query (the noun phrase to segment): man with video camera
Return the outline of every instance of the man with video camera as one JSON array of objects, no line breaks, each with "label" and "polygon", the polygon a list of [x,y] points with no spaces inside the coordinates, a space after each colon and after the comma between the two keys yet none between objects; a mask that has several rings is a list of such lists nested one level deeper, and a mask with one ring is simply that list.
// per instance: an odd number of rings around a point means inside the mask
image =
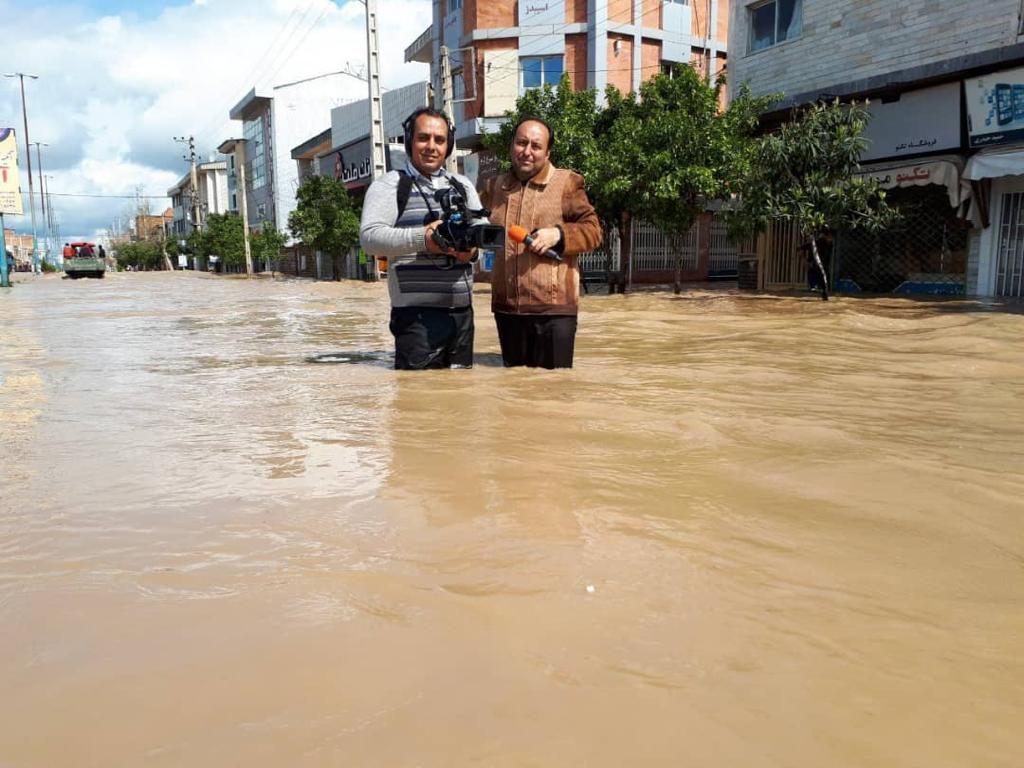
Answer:
[{"label": "man with video camera", "polygon": [[373,182],[365,197],[359,236],[364,250],[375,257],[388,257],[388,287],[391,304],[390,330],[395,339],[395,369],[408,370],[472,366],[474,330],[472,299],[472,263],[476,247],[496,241],[504,231],[489,224],[472,183],[463,176],[445,171],[444,162],[454,149],[454,127],[445,113],[427,107],[414,111],[403,124],[407,164],[403,170],[393,170]]}]

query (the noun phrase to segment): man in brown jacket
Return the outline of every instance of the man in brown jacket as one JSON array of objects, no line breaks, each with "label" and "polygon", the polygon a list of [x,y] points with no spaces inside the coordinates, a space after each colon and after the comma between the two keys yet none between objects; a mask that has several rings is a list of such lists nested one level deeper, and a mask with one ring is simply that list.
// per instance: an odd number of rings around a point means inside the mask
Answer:
[{"label": "man in brown jacket", "polygon": [[575,172],[557,168],[549,162],[554,137],[549,126],[537,118],[523,119],[515,128],[511,149],[512,171],[493,180],[482,193],[482,204],[491,210],[490,222],[508,228],[517,225],[530,232],[532,243],[517,243],[507,236],[503,252],[496,255],[492,279],[492,303],[505,367],[522,366],[553,368],[572,367],[579,298],[580,278],[577,255],[594,249],[602,240],[601,224],[584,190],[583,178]]}]

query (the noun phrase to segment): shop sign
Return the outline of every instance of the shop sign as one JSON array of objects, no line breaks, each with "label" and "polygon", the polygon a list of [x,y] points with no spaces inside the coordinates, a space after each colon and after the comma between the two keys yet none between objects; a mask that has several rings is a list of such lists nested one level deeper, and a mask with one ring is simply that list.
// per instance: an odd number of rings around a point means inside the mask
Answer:
[{"label": "shop sign", "polygon": [[873,116],[863,135],[870,143],[861,157],[862,162],[921,154],[935,151],[959,149],[961,144],[960,125],[960,86],[959,82],[903,93],[898,101],[887,103],[873,99],[868,106]]},{"label": "shop sign", "polygon": [[519,0],[519,17],[518,22],[520,26],[549,25],[559,24],[564,26],[566,14],[564,0]]},{"label": "shop sign", "polygon": [[[369,186],[372,181],[373,164],[372,159],[372,145],[369,137],[365,137],[329,151],[318,158],[320,174],[342,180],[348,190],[358,190]],[[386,169],[390,171],[391,163],[390,152],[385,149]]]},{"label": "shop sign", "polygon": [[986,75],[965,81],[965,91],[967,106],[969,145],[973,148],[1006,144],[1024,141],[1024,67]]},{"label": "shop sign", "polygon": [[859,175],[874,180],[882,189],[904,188],[934,184],[946,187],[951,207],[956,208],[961,201],[960,178],[960,168],[948,159],[929,162],[922,162],[894,168],[868,169]]}]

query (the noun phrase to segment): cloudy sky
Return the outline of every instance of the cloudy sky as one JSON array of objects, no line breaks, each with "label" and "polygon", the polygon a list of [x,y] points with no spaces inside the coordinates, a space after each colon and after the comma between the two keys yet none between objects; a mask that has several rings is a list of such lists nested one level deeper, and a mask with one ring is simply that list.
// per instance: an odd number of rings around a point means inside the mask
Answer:
[{"label": "cloudy sky", "polygon": [[[199,154],[211,153],[224,138],[241,135],[241,124],[228,120],[228,110],[253,87],[264,88],[334,71],[365,66],[365,9],[358,0],[138,0],[0,1],[4,40],[0,52],[0,71],[35,73],[39,80],[26,80],[30,140],[50,145],[42,148],[42,164],[64,239],[99,236],[117,218],[135,210],[134,200],[111,197],[75,197],[62,195],[133,195],[140,186],[157,212],[170,203],[163,195],[188,169],[174,136],[195,135]],[[404,50],[430,23],[431,0],[379,0],[382,85],[393,87],[429,78],[427,65],[402,63]],[[24,137],[18,79],[0,79],[0,127],[15,127],[20,146]],[[366,84],[354,78],[342,78],[341,100],[366,98]],[[26,193],[26,216],[5,216],[6,226],[30,232]],[[32,158],[38,212],[38,172],[34,147]],[[323,129],[330,127],[330,113],[325,110]],[[28,187],[22,156],[22,188]]]}]

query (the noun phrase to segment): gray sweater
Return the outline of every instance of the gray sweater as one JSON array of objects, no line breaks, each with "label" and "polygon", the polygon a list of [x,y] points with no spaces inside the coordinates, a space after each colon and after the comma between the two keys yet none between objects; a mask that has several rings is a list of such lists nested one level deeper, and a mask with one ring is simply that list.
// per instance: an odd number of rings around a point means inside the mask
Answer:
[{"label": "gray sweater", "polygon": [[[363,205],[360,233],[361,244],[366,252],[374,256],[388,258],[388,288],[392,307],[419,307],[458,308],[472,305],[472,265],[457,263],[446,256],[426,253],[424,229],[434,213],[440,214],[440,206],[433,197],[435,191],[449,187],[449,175],[443,169],[428,179],[408,164],[405,171],[416,180],[410,191],[409,199],[400,220],[398,216],[397,194],[399,173],[393,170],[375,181],[368,190]],[[454,175],[465,190],[469,209],[482,208],[478,195],[471,182],[464,176]],[[473,223],[484,223],[487,219],[478,219]]]}]

